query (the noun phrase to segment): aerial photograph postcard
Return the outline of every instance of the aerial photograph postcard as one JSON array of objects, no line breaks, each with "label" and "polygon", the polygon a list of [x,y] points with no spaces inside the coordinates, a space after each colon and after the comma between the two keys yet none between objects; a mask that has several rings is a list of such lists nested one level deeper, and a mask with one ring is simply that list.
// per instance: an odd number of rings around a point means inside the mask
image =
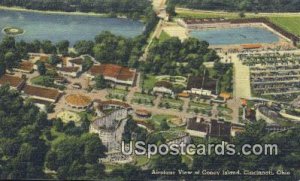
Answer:
[{"label": "aerial photograph postcard", "polygon": [[0,0],[0,180],[39,180],[138,181],[300,181],[300,0]]}]

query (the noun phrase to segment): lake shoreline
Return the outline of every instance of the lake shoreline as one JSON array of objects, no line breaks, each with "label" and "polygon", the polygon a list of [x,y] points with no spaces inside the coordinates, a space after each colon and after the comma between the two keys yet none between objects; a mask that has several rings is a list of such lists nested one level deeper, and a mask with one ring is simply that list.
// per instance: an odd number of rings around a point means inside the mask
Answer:
[{"label": "lake shoreline", "polygon": [[10,7],[4,6],[0,6],[0,10],[16,11],[23,12],[31,12],[35,13],[50,14],[68,15],[83,16],[106,17],[108,18],[112,16],[108,15],[110,14],[100,13],[87,12],[89,13],[82,12],[71,12],[59,11],[41,10],[26,9],[26,8],[16,6]]}]

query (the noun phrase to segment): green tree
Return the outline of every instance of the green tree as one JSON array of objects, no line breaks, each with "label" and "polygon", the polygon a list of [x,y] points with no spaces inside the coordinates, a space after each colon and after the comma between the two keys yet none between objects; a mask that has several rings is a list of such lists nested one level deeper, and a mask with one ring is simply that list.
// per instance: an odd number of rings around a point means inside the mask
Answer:
[{"label": "green tree", "polygon": [[4,62],[0,60],[0,76],[4,75],[6,71],[6,66]]},{"label": "green tree", "polygon": [[65,55],[68,54],[68,49],[70,45],[70,44],[68,40],[63,40],[59,42],[56,44],[56,46],[58,53]]},{"label": "green tree", "polygon": [[101,74],[100,76],[96,76],[94,79],[95,83],[95,87],[98,89],[105,89],[107,87],[107,83],[103,76]]},{"label": "green tree", "polygon": [[54,65],[58,64],[61,60],[59,56],[57,54],[53,54],[49,56],[48,60],[49,64]]},{"label": "green tree", "polygon": [[83,41],[79,41],[75,43],[74,47],[77,53],[81,55],[84,54],[88,54],[93,55],[93,52],[94,42],[92,41],[81,40]]},{"label": "green tree", "polygon": [[171,3],[168,3],[166,8],[166,12],[168,13],[170,17],[172,17],[176,16],[175,7],[175,5]]},{"label": "green tree", "polygon": [[52,43],[52,42],[48,40],[45,40],[41,42],[41,49],[42,49],[44,53],[51,54],[57,53],[56,52],[56,48]]},{"label": "green tree", "polygon": [[165,119],[161,121],[160,125],[160,129],[164,131],[170,129],[170,126],[168,124],[166,119]]},{"label": "green tree", "polygon": [[45,75],[47,70],[45,66],[44,62],[38,62],[37,67],[38,71],[40,75]]}]

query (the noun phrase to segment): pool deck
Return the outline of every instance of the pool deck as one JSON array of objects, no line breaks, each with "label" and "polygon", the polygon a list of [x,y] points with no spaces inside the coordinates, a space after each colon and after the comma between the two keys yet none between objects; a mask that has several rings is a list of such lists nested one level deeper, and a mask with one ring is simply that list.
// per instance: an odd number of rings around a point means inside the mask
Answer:
[{"label": "pool deck", "polygon": [[[217,22],[216,24],[212,25],[217,29],[230,28],[249,27],[253,27],[262,28],[273,33],[279,38],[279,42],[269,43],[255,43],[261,45],[261,49],[282,49],[280,48],[286,49],[290,49],[294,48],[293,42],[289,39],[273,29],[263,23],[259,23],[239,24],[220,24],[220,27]],[[178,24],[178,22],[167,22],[169,23],[164,22],[162,26],[163,31],[164,31],[172,37],[177,37],[182,41],[190,37],[190,33],[189,32],[193,30],[202,30],[209,29],[204,27],[202,28],[190,29],[186,27],[184,27]],[[240,43],[242,44],[232,44],[214,45],[210,45],[210,48],[217,49],[221,49],[225,51],[235,50],[240,51],[244,49],[240,46],[244,44],[245,43]],[[251,44],[253,43],[248,43]]]}]

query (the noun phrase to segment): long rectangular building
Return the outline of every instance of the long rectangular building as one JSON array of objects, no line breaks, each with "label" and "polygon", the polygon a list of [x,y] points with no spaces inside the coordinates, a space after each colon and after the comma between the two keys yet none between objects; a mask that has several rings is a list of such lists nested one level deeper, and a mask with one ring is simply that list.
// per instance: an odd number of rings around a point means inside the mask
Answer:
[{"label": "long rectangular building", "polygon": [[93,78],[101,75],[105,77],[103,78],[114,83],[120,84],[133,86],[135,82],[136,76],[136,69],[132,69],[127,67],[123,67],[118,65],[110,64],[102,64],[100,65],[96,65],[92,66],[88,73],[88,76],[92,78]]},{"label": "long rectangular building", "polygon": [[53,103],[57,102],[60,97],[62,93],[62,92],[59,91],[55,89],[46,88],[42,87],[27,85],[26,85],[23,90],[22,93],[23,93],[27,96],[34,99],[38,100],[45,101],[52,103]]},{"label": "long rectangular building", "polygon": [[7,84],[8,85],[12,88],[16,90],[21,90],[25,84],[25,80],[22,78],[6,74],[5,74],[0,77],[0,85],[2,86]]}]

